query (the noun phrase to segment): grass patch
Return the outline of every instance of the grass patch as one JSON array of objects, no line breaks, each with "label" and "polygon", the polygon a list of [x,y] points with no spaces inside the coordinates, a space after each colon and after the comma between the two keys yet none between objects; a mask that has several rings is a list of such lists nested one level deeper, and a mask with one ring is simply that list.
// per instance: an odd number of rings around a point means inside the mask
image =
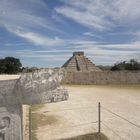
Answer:
[{"label": "grass patch", "polygon": [[[37,140],[36,131],[38,128],[46,125],[50,125],[56,123],[58,121],[57,118],[58,117],[52,116],[47,116],[43,114],[36,113],[32,113],[32,136],[33,140]],[[35,109],[37,109],[36,107]]]},{"label": "grass patch", "polygon": [[[42,118],[37,116],[36,118],[36,114],[38,113],[32,113],[32,140],[38,140],[36,134],[37,133],[33,130],[37,130],[38,129],[38,125],[39,121],[38,119]],[[38,104],[40,105],[33,105],[31,106],[32,112],[35,112],[41,109],[44,105],[42,104]]]},{"label": "grass patch", "polygon": [[[32,139],[35,140],[39,140],[37,138],[36,131],[33,130],[37,130],[40,125],[44,122],[44,120],[45,116],[40,115],[42,114],[32,113]],[[35,109],[36,111],[36,108]],[[42,120],[43,120],[43,121],[42,122]],[[41,124],[40,123],[41,121]]]},{"label": "grass patch", "polygon": [[39,127],[47,125],[50,125],[55,123],[59,120],[57,120],[57,117],[53,116],[47,116],[43,114],[33,113],[32,116],[32,130],[37,130],[38,128]]},{"label": "grass patch", "polygon": [[31,106],[32,112],[35,112],[39,110],[44,107],[44,104],[41,104],[37,105],[33,105]]},{"label": "grass patch", "polygon": [[102,133],[92,133],[90,134],[82,135],[71,138],[61,139],[62,140],[110,140],[106,137],[108,136],[106,136]]},{"label": "grass patch", "polygon": [[32,132],[32,140],[38,140],[35,132]]}]

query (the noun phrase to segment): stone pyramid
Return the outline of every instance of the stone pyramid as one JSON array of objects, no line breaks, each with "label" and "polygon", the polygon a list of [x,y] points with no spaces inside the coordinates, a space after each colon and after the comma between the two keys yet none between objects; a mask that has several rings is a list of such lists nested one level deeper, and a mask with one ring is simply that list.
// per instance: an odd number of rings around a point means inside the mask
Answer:
[{"label": "stone pyramid", "polygon": [[73,56],[67,61],[66,62],[62,67],[64,68],[68,71],[101,71],[101,69],[100,69],[93,64],[88,58],[84,56],[84,52],[73,52]]}]

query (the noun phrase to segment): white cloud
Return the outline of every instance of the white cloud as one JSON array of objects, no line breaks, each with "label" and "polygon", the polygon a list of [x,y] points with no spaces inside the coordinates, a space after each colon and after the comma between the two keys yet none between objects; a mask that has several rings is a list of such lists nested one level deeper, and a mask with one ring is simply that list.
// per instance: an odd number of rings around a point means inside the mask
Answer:
[{"label": "white cloud", "polygon": [[[35,44],[35,45],[46,46],[60,46],[60,45],[68,47],[70,46],[72,48],[76,48],[76,47],[78,48],[84,46],[90,45],[91,46],[99,43],[100,42],[90,40],[80,39],[62,39],[56,36],[57,37],[52,38],[48,37],[44,35],[45,36],[32,32],[26,32],[22,30],[17,30],[9,29],[7,30],[17,35],[18,36],[23,38]],[[6,43],[5,45],[7,45]]]},{"label": "white cloud", "polygon": [[140,51],[140,42],[132,42],[134,43],[126,44],[111,44],[103,45],[99,45],[105,48],[111,48],[115,50],[116,49],[126,49],[126,51],[129,51],[129,48],[131,50],[132,49],[136,49],[134,50],[139,49]]},{"label": "white cloud", "polygon": [[140,43],[138,44],[133,43],[131,44],[113,44],[99,45],[86,48],[88,49],[83,49],[83,50],[92,61],[94,61],[98,66],[99,64],[106,65],[110,65],[115,63],[118,62],[132,59],[133,58],[138,60],[139,62],[140,60]]},{"label": "white cloud", "polygon": [[83,35],[88,36],[94,37],[99,39],[103,39],[103,37],[99,35],[97,35],[91,32],[84,32]]},{"label": "white cloud", "polygon": [[19,29],[23,29],[25,31],[33,31],[31,30],[37,31],[38,29],[58,32],[62,32],[60,30],[56,28],[53,22],[41,14],[40,15],[40,11],[45,12],[47,17],[48,9],[45,3],[41,0],[26,0],[22,1],[16,0],[0,0],[0,26],[5,28],[9,30],[10,29],[15,30]]},{"label": "white cloud", "polygon": [[114,7],[116,7],[116,9],[114,13],[114,18],[115,20],[119,20],[121,22],[129,24],[127,23],[130,22],[133,24],[135,24],[135,21],[139,20],[140,22],[140,9],[139,11],[140,7],[140,1],[138,0],[124,0],[126,1],[122,0],[117,0],[119,1],[114,2]]},{"label": "white cloud", "polygon": [[57,37],[53,38],[50,38],[46,36],[43,36],[39,34],[31,32],[26,32],[18,30],[12,30],[12,32],[21,37],[24,38],[33,43],[36,45],[47,46],[58,46],[64,44],[64,40],[61,39]]},{"label": "white cloud", "polygon": [[140,4],[139,0],[115,0],[76,0],[78,1],[72,0],[67,1],[61,0],[66,3],[66,4],[67,5],[58,7],[55,9],[57,13],[61,14],[66,17],[70,18],[79,23],[87,27],[92,28],[99,30],[108,30],[115,26],[122,25],[135,27],[136,25],[140,27],[139,25],[140,19]]},{"label": "white cloud", "polygon": [[16,46],[26,46],[28,44],[24,43],[6,43],[3,45],[7,47],[8,45],[9,47]]},{"label": "white cloud", "polygon": [[68,44],[75,46],[78,45],[82,45],[80,46],[85,45],[85,46],[88,45],[94,45],[100,43],[95,41],[89,40],[85,40],[79,39],[75,40],[77,39],[72,39],[67,41],[68,43]]},{"label": "white cloud", "polygon": [[62,7],[60,8],[56,8],[56,12],[65,16],[72,19],[77,22],[90,28],[95,28],[100,30],[104,30],[108,27],[106,26],[111,26],[110,22],[104,20],[96,16],[91,13],[84,11],[79,11],[78,9],[67,7]]}]

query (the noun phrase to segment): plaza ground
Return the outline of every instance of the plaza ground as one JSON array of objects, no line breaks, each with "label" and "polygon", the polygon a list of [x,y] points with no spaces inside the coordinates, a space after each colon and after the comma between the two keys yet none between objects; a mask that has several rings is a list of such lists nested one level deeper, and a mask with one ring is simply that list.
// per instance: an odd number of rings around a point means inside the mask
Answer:
[{"label": "plaza ground", "polygon": [[93,85],[89,86],[75,85],[71,85],[69,86],[64,86],[69,92],[69,97],[68,101],[61,102],[48,104],[44,105],[34,106],[33,115],[35,123],[35,126],[33,126],[33,133],[38,140],[56,140],[63,139],[85,134],[97,132],[98,130],[98,122],[97,124],[98,116],[98,102],[101,102],[101,130],[109,139],[114,140],[139,140],[140,138],[140,97],[140,85]]}]

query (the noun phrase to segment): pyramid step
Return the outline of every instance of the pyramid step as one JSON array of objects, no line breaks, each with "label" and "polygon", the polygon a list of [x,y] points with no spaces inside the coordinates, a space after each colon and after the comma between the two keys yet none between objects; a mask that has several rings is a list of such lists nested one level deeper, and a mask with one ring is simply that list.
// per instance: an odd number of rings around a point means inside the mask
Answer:
[{"label": "pyramid step", "polygon": [[84,52],[74,52],[73,55],[62,67],[66,68],[67,70],[74,71],[102,71],[91,62],[93,61],[91,61],[86,57],[84,56]]},{"label": "pyramid step", "polygon": [[79,70],[84,71],[84,70],[88,70],[87,67],[85,59],[83,56],[76,56],[77,64],[79,68]]}]

